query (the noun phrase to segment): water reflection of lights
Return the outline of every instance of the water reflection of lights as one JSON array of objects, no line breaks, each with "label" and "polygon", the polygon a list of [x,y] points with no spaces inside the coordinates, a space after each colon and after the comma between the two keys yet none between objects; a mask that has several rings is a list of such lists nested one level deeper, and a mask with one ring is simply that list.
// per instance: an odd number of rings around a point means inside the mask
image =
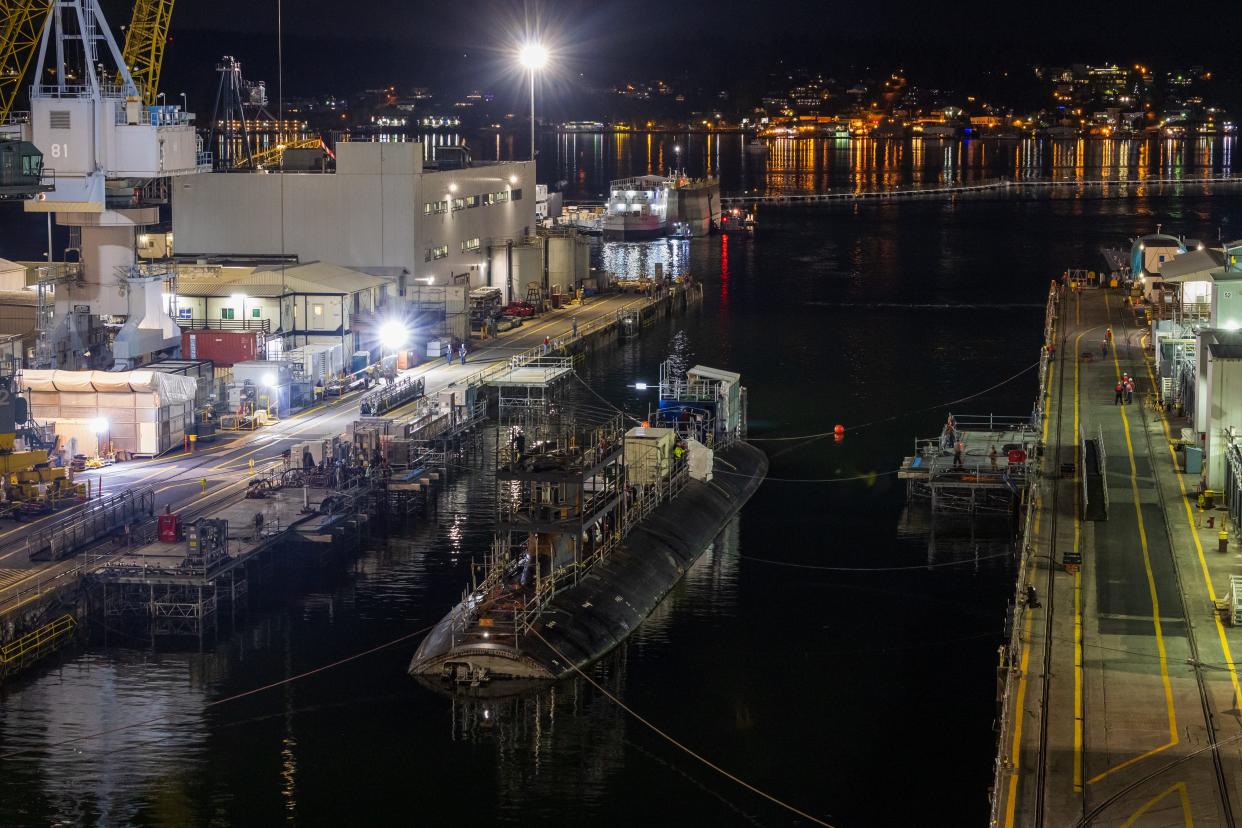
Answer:
[{"label": "water reflection of lights", "polygon": [[654,276],[657,264],[661,265],[666,278],[689,274],[689,241],[684,239],[664,239],[648,242],[605,242],[600,249],[600,269],[619,279],[632,279]]},{"label": "water reflection of lights", "polygon": [[450,556],[456,556],[460,554],[462,550],[463,533],[462,526],[463,516],[459,513],[454,515],[452,524],[447,528],[447,533],[450,544]]},{"label": "water reflection of lights", "polygon": [[281,762],[282,766],[281,775],[283,781],[282,788],[282,795],[285,800],[285,809],[291,814],[296,813],[297,805],[296,796],[297,762],[294,750],[297,746],[297,739],[290,735],[282,739]]}]

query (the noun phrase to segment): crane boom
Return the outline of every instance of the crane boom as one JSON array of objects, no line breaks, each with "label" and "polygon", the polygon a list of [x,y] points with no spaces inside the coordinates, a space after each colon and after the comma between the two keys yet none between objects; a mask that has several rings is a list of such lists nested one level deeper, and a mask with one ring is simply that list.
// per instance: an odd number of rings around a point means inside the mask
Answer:
[{"label": "crane boom", "polygon": [[7,120],[38,46],[43,28],[47,20],[52,0],[13,0],[4,3],[0,11],[0,84],[0,124]]},{"label": "crane boom", "polygon": [[124,60],[140,90],[145,105],[150,106],[156,103],[163,58],[173,8],[174,0],[136,0],[127,32],[123,52]]}]

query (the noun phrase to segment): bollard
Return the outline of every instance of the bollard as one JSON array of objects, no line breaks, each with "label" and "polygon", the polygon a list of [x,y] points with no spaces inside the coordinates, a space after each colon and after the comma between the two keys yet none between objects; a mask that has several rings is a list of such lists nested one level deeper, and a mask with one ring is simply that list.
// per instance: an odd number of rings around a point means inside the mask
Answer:
[{"label": "bollard", "polygon": [[1222,529],[1218,535],[1218,550],[1220,554],[1227,554],[1228,550],[1228,543],[1229,539],[1227,530]]}]

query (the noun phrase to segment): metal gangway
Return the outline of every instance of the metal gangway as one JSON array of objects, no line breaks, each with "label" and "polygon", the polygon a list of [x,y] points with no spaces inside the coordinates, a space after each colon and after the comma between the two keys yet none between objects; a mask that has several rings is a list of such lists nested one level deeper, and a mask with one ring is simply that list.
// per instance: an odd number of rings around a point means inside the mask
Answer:
[{"label": "metal gangway", "polygon": [[117,530],[146,520],[154,515],[154,488],[149,486],[130,490],[86,504],[76,515],[33,534],[28,537],[28,556],[31,561],[55,561],[66,557],[76,550]]},{"label": "metal gangway", "polygon": [[400,406],[409,401],[423,396],[425,392],[425,377],[407,377],[406,376],[394,383],[370,391],[361,398],[360,409],[364,416],[379,416]]}]

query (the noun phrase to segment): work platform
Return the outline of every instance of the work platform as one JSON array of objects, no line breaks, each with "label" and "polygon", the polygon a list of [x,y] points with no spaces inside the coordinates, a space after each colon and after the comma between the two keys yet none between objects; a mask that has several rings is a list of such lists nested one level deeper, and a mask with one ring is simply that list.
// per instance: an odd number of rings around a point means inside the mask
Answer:
[{"label": "work platform", "polygon": [[[251,579],[271,570],[271,562],[264,557],[277,544],[318,551],[313,564],[318,565],[333,543],[332,527],[343,519],[341,514],[322,514],[315,510],[324,498],[336,494],[319,489],[307,509],[302,488],[271,491],[264,498],[247,498],[222,506],[210,514],[209,527],[186,527],[187,539],[172,541],[154,540],[115,555],[92,576],[102,585],[104,615],[114,621],[141,620],[149,625],[152,636],[199,636],[216,628],[219,611],[233,612],[247,599]],[[219,526],[217,538],[207,536]]]},{"label": "work platform", "polygon": [[[1054,355],[1047,380],[1038,481],[1028,510],[1009,642],[999,651],[999,745],[993,801],[993,825],[1226,826],[1242,819],[1242,717],[1237,660],[1242,651],[1242,628],[1233,625],[1229,598],[1232,577],[1242,574],[1237,537],[1219,552],[1217,530],[1227,514],[1223,508],[1203,510],[1196,505],[1198,477],[1183,474],[1176,463],[1172,435],[1180,435],[1182,421],[1168,422],[1155,399],[1144,328],[1137,326],[1120,290],[1089,288],[1078,294],[1060,291],[1049,341]],[[1124,372],[1137,379],[1132,404],[1115,405],[1114,387]],[[1114,345],[1101,360],[1100,343],[1107,325],[1114,331]],[[1087,481],[1083,463],[1098,463],[1098,481]],[[1106,509],[1091,508],[1090,499],[1104,496]],[[1086,441],[1099,442],[1092,452],[1083,451]]]},{"label": "work platform", "polygon": [[949,514],[1004,513],[1012,511],[1024,495],[1034,467],[1038,437],[1035,424],[1037,418],[998,417],[952,416],[939,436],[916,440],[914,455],[905,458],[898,472],[899,479],[907,480],[908,499],[911,504],[925,500],[933,514]]}]

